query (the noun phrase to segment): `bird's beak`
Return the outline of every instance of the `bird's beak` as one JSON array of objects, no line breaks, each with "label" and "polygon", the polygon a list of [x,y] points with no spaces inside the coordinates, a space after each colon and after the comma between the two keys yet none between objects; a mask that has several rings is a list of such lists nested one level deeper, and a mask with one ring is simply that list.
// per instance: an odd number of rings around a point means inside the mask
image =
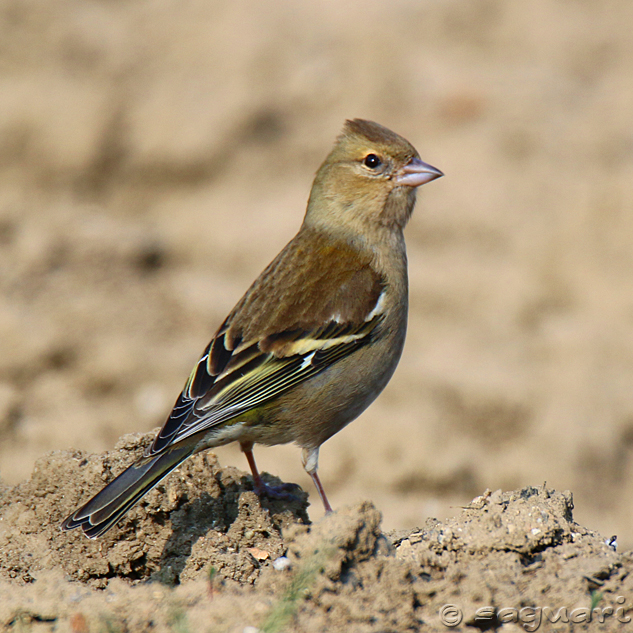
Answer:
[{"label": "bird's beak", "polygon": [[417,187],[429,182],[444,175],[441,171],[417,158],[413,158],[410,162],[403,166],[396,176],[395,181],[398,185],[404,186]]}]

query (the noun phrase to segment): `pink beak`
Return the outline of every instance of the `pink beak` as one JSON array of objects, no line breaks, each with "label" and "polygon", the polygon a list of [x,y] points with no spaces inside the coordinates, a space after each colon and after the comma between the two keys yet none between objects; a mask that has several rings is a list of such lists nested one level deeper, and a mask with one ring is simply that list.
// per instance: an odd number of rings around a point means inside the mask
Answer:
[{"label": "pink beak", "polygon": [[441,171],[417,158],[413,158],[410,162],[403,167],[395,178],[396,184],[404,186],[417,187],[429,182],[444,175]]}]

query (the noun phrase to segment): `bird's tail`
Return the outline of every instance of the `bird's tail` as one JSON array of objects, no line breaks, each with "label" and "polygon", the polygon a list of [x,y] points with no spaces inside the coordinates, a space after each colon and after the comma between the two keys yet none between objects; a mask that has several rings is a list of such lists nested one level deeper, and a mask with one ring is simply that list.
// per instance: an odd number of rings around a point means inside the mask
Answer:
[{"label": "bird's tail", "polygon": [[193,447],[189,445],[173,449],[147,461],[145,457],[130,466],[84,505],[78,509],[65,519],[61,526],[62,530],[68,530],[81,527],[88,538],[95,538],[102,535],[107,531],[150,490],[183,461],[193,453]]}]

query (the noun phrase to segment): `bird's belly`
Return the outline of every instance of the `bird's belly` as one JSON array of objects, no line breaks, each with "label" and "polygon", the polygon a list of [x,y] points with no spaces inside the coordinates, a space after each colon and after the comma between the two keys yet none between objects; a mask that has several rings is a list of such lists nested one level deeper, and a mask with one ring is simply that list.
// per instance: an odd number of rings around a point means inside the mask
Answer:
[{"label": "bird's belly", "polygon": [[260,410],[259,419],[245,431],[251,441],[271,445],[292,442],[307,448],[316,448],[361,414],[382,391],[391,377],[399,360],[404,342],[404,332],[394,335],[395,341],[388,337],[372,345],[361,348],[353,354],[271,402]]}]

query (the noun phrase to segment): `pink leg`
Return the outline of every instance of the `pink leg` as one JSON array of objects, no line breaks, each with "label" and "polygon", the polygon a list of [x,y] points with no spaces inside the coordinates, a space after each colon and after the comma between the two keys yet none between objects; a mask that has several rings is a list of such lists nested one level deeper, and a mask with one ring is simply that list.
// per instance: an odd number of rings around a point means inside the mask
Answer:
[{"label": "pink leg", "polygon": [[318,467],[318,462],[319,448],[313,449],[306,449],[304,448],[302,452],[302,462],[305,470],[311,477],[316,487],[324,507],[326,513],[329,513],[333,511],[317,473]]},{"label": "pink leg", "polygon": [[329,502],[327,498],[326,494],[316,471],[310,474],[316,487],[323,504],[326,513],[329,513],[333,511]]},{"label": "pink leg", "polygon": [[245,455],[251,471],[253,479],[255,493],[259,495],[263,493],[266,487],[265,483],[262,480],[257,467],[252,450],[253,443],[240,443],[241,450]]}]

